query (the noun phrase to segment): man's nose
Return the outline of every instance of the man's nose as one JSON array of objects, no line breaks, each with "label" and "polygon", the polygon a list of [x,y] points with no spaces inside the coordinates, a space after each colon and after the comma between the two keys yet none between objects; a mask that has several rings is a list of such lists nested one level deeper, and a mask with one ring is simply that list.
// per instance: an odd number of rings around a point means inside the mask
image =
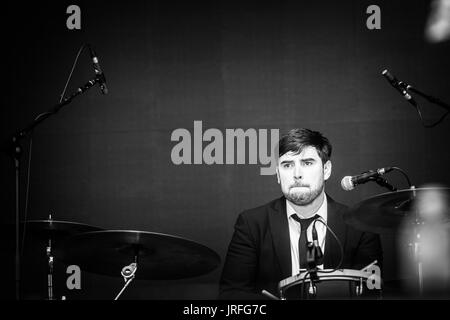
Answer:
[{"label": "man's nose", "polygon": [[297,179],[301,179],[302,177],[302,170],[300,165],[295,165],[294,170],[294,178]]}]

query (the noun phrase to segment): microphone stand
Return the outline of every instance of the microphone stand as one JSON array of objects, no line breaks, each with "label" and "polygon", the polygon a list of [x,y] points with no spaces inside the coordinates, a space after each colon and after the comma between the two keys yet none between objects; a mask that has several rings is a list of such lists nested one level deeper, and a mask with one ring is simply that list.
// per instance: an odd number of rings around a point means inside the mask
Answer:
[{"label": "microphone stand", "polygon": [[322,263],[323,256],[319,243],[318,245],[317,232],[315,228],[315,220],[312,227],[313,241],[308,243],[306,260],[308,267],[307,272],[310,276],[310,284],[309,293],[314,299],[317,294],[317,289],[314,282],[320,280],[317,274],[318,270],[317,266]]},{"label": "microphone stand", "polygon": [[41,114],[37,117],[23,129],[18,131],[11,139],[12,147],[11,155],[14,161],[15,175],[15,296],[16,300],[20,300],[20,245],[19,240],[20,226],[20,201],[19,190],[20,182],[19,184],[20,170],[20,159],[22,152],[22,148],[20,144],[20,140],[26,137],[37,126],[51,116],[55,114],[72,101],[76,97],[102,81],[101,76],[97,75],[95,78],[90,80],[83,85],[77,88],[77,90],[71,95],[63,100],[47,112]]},{"label": "microphone stand", "polygon": [[450,111],[450,105],[437,98],[420,91],[416,88],[403,82],[402,85],[405,89],[415,93],[421,96],[430,102],[439,106],[447,110],[448,111]]},{"label": "microphone stand", "polygon": [[[313,242],[309,242],[307,248],[307,253],[306,258],[308,267],[306,272],[305,275],[305,280],[307,275],[310,275],[309,282],[308,294],[306,297],[305,287],[302,291],[302,294],[305,294],[304,298],[308,297],[308,299],[310,298],[315,299],[317,294],[317,288],[315,284],[315,281],[319,280],[319,278],[317,274],[317,263],[316,250],[315,246]],[[303,283],[303,287],[307,284]]]},{"label": "microphone stand", "polygon": [[416,109],[418,113],[422,123],[424,127],[429,128],[435,127],[437,125],[442,122],[445,118],[450,112],[450,105],[437,98],[427,94],[410,85],[404,82],[399,82],[399,86],[403,88],[406,91],[410,91],[417,94],[430,102],[443,108],[447,110],[440,118],[439,120],[432,124],[425,124],[418,104],[412,100],[410,100],[410,101]]}]

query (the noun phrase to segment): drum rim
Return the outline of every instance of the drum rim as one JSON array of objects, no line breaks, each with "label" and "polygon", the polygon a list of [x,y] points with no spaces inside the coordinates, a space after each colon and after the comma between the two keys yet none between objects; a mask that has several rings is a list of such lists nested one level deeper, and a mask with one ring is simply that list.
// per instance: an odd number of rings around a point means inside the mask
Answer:
[{"label": "drum rim", "polygon": [[[341,281],[346,280],[359,281],[363,280],[367,280],[372,274],[361,270],[349,269],[341,269],[330,272],[333,269],[324,269],[317,272],[321,279],[315,282],[318,282],[332,280],[339,280]],[[306,275],[306,270],[298,274],[282,280],[278,283],[278,288],[281,294],[282,293],[294,285],[301,284],[305,281],[310,281],[312,278],[304,279]]]}]

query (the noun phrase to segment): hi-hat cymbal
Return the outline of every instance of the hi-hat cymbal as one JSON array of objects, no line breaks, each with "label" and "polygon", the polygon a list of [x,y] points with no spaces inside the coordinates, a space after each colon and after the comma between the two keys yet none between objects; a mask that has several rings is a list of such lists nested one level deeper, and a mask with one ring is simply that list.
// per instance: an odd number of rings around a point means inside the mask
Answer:
[{"label": "hi-hat cymbal", "polygon": [[26,228],[26,233],[32,234],[30,235],[34,238],[45,241],[49,239],[59,241],[67,238],[74,235],[86,232],[98,231],[103,229],[94,226],[73,222],[66,221],[48,220],[30,220],[25,223],[22,223],[21,229]]},{"label": "hi-hat cymbal", "polygon": [[[441,201],[447,206],[450,202],[450,188],[417,188],[415,189],[407,189],[381,194],[367,199],[357,204],[348,211],[344,216],[344,221],[359,230],[382,234],[393,234],[401,232],[408,232],[414,227],[413,223],[417,217],[422,220],[426,219],[417,204],[417,201],[426,197],[430,193],[438,194]],[[448,206],[440,218],[443,223],[448,223],[450,220]]]},{"label": "hi-hat cymbal", "polygon": [[210,272],[220,264],[220,258],[217,253],[207,247],[190,240],[179,237],[158,233],[126,230],[107,230],[80,234],[70,238],[65,244],[63,252],[63,260],[67,263],[78,265],[82,270],[99,274],[114,276],[120,276],[122,268],[137,261],[136,279],[159,280],[178,279],[198,276]]}]

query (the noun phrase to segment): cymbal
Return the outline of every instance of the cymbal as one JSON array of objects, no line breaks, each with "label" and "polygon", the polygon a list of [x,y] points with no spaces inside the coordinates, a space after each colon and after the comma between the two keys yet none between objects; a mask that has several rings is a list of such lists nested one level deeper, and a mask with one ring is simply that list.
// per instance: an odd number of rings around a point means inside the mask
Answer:
[{"label": "cymbal", "polygon": [[22,231],[25,225],[26,229],[26,233],[30,233],[32,237],[41,240],[48,240],[49,238],[53,240],[59,241],[74,235],[86,232],[98,231],[103,229],[94,226],[73,222],[66,221],[48,220],[30,220],[21,225]]},{"label": "cymbal", "polygon": [[[357,204],[348,211],[344,216],[344,221],[359,230],[382,234],[391,234],[409,232],[414,227],[413,223],[418,213],[415,205],[418,199],[422,199],[430,191],[439,193],[440,197],[445,200],[447,206],[450,198],[450,188],[438,188],[426,188],[406,189],[382,194],[371,197]],[[442,219],[445,224],[450,221],[448,208]]]},{"label": "cymbal", "polygon": [[210,272],[220,264],[220,258],[217,253],[207,247],[190,240],[165,234],[130,230],[108,230],[85,233],[71,237],[65,244],[63,252],[63,260],[67,263],[78,265],[82,270],[94,273],[113,276],[120,276],[122,268],[137,261],[136,279],[159,280],[178,279],[198,276]]}]

